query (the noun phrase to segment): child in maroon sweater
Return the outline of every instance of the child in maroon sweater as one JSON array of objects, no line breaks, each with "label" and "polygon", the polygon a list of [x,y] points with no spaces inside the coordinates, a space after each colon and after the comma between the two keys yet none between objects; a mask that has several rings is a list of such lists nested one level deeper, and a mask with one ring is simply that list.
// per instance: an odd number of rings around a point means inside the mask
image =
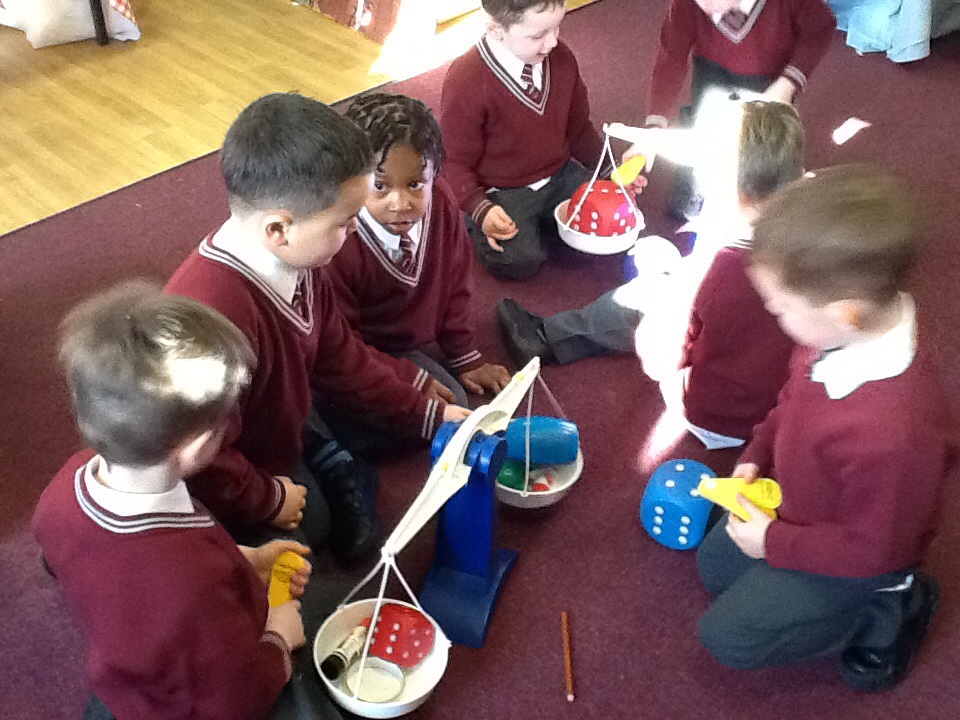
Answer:
[{"label": "child in maroon sweater", "polygon": [[471,233],[481,263],[496,277],[517,280],[533,276],[546,261],[548,242],[556,238],[553,209],[589,177],[602,153],[602,140],[591,123],[587,93],[571,50],[557,39],[565,10],[564,0],[483,0],[483,7],[492,19],[489,30],[476,46],[453,62],[443,82],[440,123],[447,152],[446,177],[462,210],[469,216]]},{"label": "child in maroon sweater", "polygon": [[[269,610],[265,581],[276,558],[286,549],[305,554],[307,547],[281,540],[258,547],[238,547],[205,508],[190,497],[183,479],[208,463],[218,450],[228,414],[250,378],[253,356],[243,334],[218,313],[193,300],[162,294],[158,288],[135,284],[116,289],[77,308],[65,321],[61,348],[80,431],[91,448],[73,456],[42,493],[32,525],[48,568],[54,574],[87,638],[86,679],[92,693],[85,716],[123,720],[259,720],[269,716],[291,675],[291,652],[306,643],[298,603],[291,601]],[[310,569],[308,564],[293,577],[293,596],[301,596]]]},{"label": "child in maroon sweater", "polygon": [[344,314],[366,343],[386,353],[409,358],[452,390],[458,405],[467,405],[464,387],[472,393],[499,392],[511,379],[505,367],[484,362],[474,342],[472,311],[473,253],[462,217],[448,185],[437,177],[444,161],[444,149],[439,128],[430,110],[420,101],[404,96],[374,93],[355,100],[345,113],[369,138],[377,163],[372,191],[359,215],[357,230],[329,265],[329,276]]},{"label": "child in maroon sweater", "polygon": [[[690,125],[707,93],[711,89],[728,93],[747,90],[763,94],[770,100],[791,103],[796,93],[805,88],[809,77],[821,60],[836,29],[835,18],[824,0],[671,0],[660,34],[660,43],[649,85],[646,124],[664,127],[678,115],[678,98],[692,61],[691,106],[680,113],[681,125]],[[677,184],[669,205],[676,215],[686,217],[698,214],[703,201],[696,188],[692,170],[688,167],[678,168]]]},{"label": "child in maroon sweater", "polygon": [[[229,219],[200,244],[168,281],[167,292],[196,298],[228,317],[248,337],[257,359],[250,387],[229,419],[223,448],[208,471],[189,478],[190,489],[225,524],[241,537],[300,527],[315,550],[324,544],[329,531],[331,548],[342,560],[353,561],[379,548],[380,535],[374,478],[311,415],[313,394],[390,429],[407,443],[429,440],[443,419],[460,419],[469,412],[442,399],[451,395],[410,361],[393,358],[366,346],[356,337],[337,306],[324,268],[343,245],[370,190],[372,157],[366,138],[355,125],[318,101],[291,93],[275,93],[256,100],[240,113],[227,133],[220,156],[231,212]],[[306,453],[302,436],[308,427]]]},{"label": "child in maroon sweater", "polygon": [[938,606],[938,583],[916,569],[933,534],[951,454],[949,416],[930,349],[919,334],[914,303],[902,287],[916,250],[913,209],[898,185],[887,176],[863,167],[840,167],[794,183],[770,202],[756,226],[749,273],[758,291],[785,331],[804,347],[798,350],[777,407],[756,431],[734,474],[751,481],[761,475],[775,478],[782,488],[783,502],[774,521],[748,503],[749,522],[731,516],[712,530],[698,552],[699,571],[708,590],[717,597],[699,625],[702,642],[721,662],[737,668],[796,663],[824,655],[841,654],[841,677],[854,688],[869,691],[891,688],[905,676]]}]

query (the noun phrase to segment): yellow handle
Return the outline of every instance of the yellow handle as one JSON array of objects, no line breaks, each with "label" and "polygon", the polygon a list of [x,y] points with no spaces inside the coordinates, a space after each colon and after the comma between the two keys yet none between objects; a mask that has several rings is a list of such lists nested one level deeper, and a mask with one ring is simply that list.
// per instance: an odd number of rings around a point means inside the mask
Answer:
[{"label": "yellow handle", "polygon": [[738,494],[743,496],[771,518],[776,519],[777,515],[775,510],[782,502],[782,494],[779,484],[768,478],[761,478],[748,485],[743,478],[736,477],[732,478],[708,478],[701,481],[697,489],[701,496],[729,510],[743,521],[750,520],[750,515],[737,500]]},{"label": "yellow handle", "polygon": [[624,185],[627,185],[634,181],[644,168],[646,164],[646,158],[642,155],[635,155],[629,159],[613,171],[610,178],[615,182],[619,182]]},{"label": "yellow handle", "polygon": [[304,566],[305,561],[303,557],[291,551],[284,551],[277,559],[272,568],[268,594],[269,603],[270,607],[276,607],[292,600],[290,589],[290,579],[295,572]]}]

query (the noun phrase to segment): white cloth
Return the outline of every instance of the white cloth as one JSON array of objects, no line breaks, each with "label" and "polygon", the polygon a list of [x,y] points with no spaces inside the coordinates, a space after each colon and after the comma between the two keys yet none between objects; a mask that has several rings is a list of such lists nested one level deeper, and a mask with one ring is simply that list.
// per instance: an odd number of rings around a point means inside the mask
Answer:
[{"label": "white cloth", "polygon": [[110,512],[123,517],[130,517],[139,515],[172,513],[183,514],[193,514],[195,510],[185,483],[181,479],[171,490],[161,493],[134,493],[118,491],[103,484],[97,479],[96,475],[103,460],[100,456],[95,456],[88,463],[84,471],[84,481],[91,498],[99,505]]},{"label": "white cloth", "polygon": [[901,316],[897,324],[881,335],[850,344],[826,353],[813,364],[810,379],[822,383],[829,398],[836,400],[847,396],[866,383],[898,376],[910,366],[916,353],[916,308],[912,297],[906,293],[900,293]]},{"label": "white cloth", "polygon": [[[402,260],[403,256],[400,246],[401,236],[391,233],[372,217],[367,208],[363,207],[359,213],[360,217],[372,231],[376,239],[384,249],[392,261],[397,262]],[[407,233],[411,241],[415,253],[420,243],[423,227],[423,221],[419,220]]]},{"label": "white cloth", "polygon": [[230,253],[246,265],[272,289],[288,302],[292,304],[299,278],[300,271],[296,268],[289,266],[260,243],[254,243],[237,231],[236,221],[231,219],[226,222],[216,233],[212,239],[212,243],[215,247]]}]

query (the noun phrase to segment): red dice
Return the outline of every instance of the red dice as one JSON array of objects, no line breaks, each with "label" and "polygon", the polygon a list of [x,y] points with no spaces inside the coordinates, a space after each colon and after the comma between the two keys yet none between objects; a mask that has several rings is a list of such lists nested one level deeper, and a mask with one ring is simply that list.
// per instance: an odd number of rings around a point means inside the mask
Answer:
[{"label": "red dice", "polygon": [[433,647],[435,640],[435,631],[432,622],[416,608],[389,603],[382,606],[379,618],[373,629],[374,635],[370,645],[370,654],[397,665],[405,669],[411,669],[424,660]]},{"label": "red dice", "polygon": [[[632,203],[625,196],[618,184],[612,181],[598,180],[594,184],[578,213],[573,217],[570,228],[586,235],[595,235],[603,237],[609,237],[623,234],[635,227],[637,222]],[[574,193],[569,204],[569,212],[574,212],[588,187],[589,183],[580,186]]]}]

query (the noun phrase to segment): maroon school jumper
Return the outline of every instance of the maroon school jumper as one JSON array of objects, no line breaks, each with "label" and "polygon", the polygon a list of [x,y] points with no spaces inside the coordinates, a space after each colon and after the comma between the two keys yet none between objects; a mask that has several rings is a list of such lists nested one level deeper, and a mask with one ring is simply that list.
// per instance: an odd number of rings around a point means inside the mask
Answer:
[{"label": "maroon school jumper", "polygon": [[543,62],[542,98],[538,104],[525,95],[522,88],[494,58],[485,38],[452,63],[443,83],[440,124],[447,156],[443,174],[452,188],[460,207],[480,225],[492,205],[485,195],[488,188],[518,188],[555,175],[572,156],[588,168],[594,168],[602,153],[603,142],[591,123],[587,91],[581,79],[575,56],[565,44],[559,43]]},{"label": "maroon school jumper", "polygon": [[291,657],[285,642],[277,633],[264,632],[268,610],[267,588],[226,532],[203,507],[195,504],[190,514],[160,513],[120,516],[99,505],[90,495],[83,477],[94,452],[87,450],[73,456],[42,494],[32,525],[44,555],[89,643],[84,668],[89,689],[106,704],[117,720],[259,720],[267,715],[291,674]]},{"label": "maroon school jumper", "polygon": [[[399,361],[366,346],[355,336],[338,307],[326,273],[318,268],[306,274],[306,317],[302,316],[235,256],[212,245],[209,237],[184,262],[168,283],[165,291],[194,298],[226,315],[248,338],[258,362],[250,386],[231,415],[221,451],[209,469],[189,479],[190,490],[224,523],[254,526],[270,521],[279,511],[284,499],[283,487],[274,475],[292,475],[300,462],[302,450],[301,434],[311,406],[311,387],[328,398],[375,419],[388,422],[407,434],[430,439],[442,418],[443,405],[419,392],[427,374],[408,361]],[[410,368],[401,381],[398,369]]]},{"label": "maroon school jumper", "polygon": [[790,375],[777,406],[758,428],[740,461],[758,464],[761,474],[775,478],[782,487],[784,501],[766,535],[766,560],[775,567],[840,577],[871,577],[917,565],[933,534],[952,451],[949,414],[933,360],[920,337],[917,354],[909,367],[899,376],[866,383],[847,396],[831,401],[823,384],[809,378],[816,352],[799,347],[793,358]]},{"label": "maroon school jumper", "polygon": [[748,249],[740,246],[721,249],[715,257],[701,284],[693,304],[681,367],[690,367],[683,399],[686,420],[699,427],[729,437],[749,439],[754,426],[762,421],[776,404],[778,395],[787,378],[790,358],[795,344],[781,329],[775,317],[769,314],[746,274]]},{"label": "maroon school jumper", "polygon": [[390,354],[425,349],[439,345],[446,366],[458,374],[474,369],[483,363],[474,341],[472,316],[473,250],[460,212],[449,186],[439,177],[434,183],[431,203],[424,218],[413,271],[407,275],[390,258],[371,228],[361,218],[357,232],[350,237],[328,268],[328,274],[341,308],[352,326],[368,344]]},{"label": "maroon school jumper", "polygon": [[646,115],[667,118],[676,116],[679,94],[689,69],[691,55],[710,61],[735,74],[787,78],[801,90],[806,86],[807,80],[821,60],[835,33],[836,21],[832,12],[823,0],[758,0],[745,25],[736,33],[720,30],[709,16],[692,0],[671,0],[660,34],[660,44],[651,77]]}]

